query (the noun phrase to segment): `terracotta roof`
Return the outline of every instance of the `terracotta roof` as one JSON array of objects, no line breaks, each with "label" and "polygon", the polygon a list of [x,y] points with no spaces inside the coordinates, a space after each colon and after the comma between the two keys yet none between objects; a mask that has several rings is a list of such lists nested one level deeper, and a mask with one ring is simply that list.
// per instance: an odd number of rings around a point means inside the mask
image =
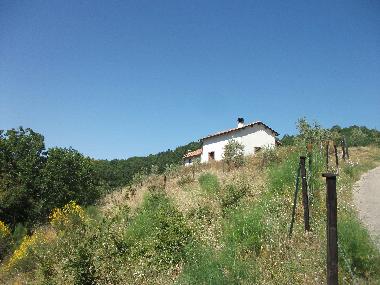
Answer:
[{"label": "terracotta roof", "polygon": [[249,124],[244,125],[243,127],[238,127],[223,131],[210,135],[207,136],[200,139],[202,142],[202,140],[217,136],[223,135],[229,133],[239,130],[244,129],[248,127],[251,127],[255,125],[262,125],[266,128],[267,128],[272,131],[275,135],[276,136],[280,135],[274,130],[265,124],[260,121],[256,121]]},{"label": "terracotta roof", "polygon": [[202,154],[202,148],[198,149],[194,151],[189,152],[182,157],[184,158],[188,158],[198,156]]}]

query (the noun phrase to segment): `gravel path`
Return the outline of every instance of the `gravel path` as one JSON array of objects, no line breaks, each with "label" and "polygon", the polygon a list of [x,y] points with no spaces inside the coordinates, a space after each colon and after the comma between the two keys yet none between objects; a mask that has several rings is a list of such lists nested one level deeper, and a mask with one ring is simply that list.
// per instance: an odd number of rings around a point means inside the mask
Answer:
[{"label": "gravel path", "polygon": [[380,250],[380,166],[363,175],[359,181],[355,184],[354,193],[354,200],[359,212],[359,216],[361,220],[365,223],[371,234],[374,238]]}]

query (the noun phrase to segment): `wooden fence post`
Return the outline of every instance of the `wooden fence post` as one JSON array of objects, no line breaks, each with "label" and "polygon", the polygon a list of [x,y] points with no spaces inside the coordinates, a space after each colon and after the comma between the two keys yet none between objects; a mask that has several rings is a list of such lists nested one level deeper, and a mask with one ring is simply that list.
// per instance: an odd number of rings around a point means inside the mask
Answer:
[{"label": "wooden fence post", "polygon": [[326,170],[329,171],[329,141],[326,141]]},{"label": "wooden fence post", "polygon": [[349,157],[348,146],[346,138],[344,138],[345,152],[347,160],[348,158],[349,160]]},{"label": "wooden fence post", "polygon": [[339,165],[338,152],[336,143],[334,143],[334,147],[335,159],[337,171],[339,171]]},{"label": "wooden fence post", "polygon": [[166,189],[167,180],[167,176],[165,174],[164,176],[164,189]]},{"label": "wooden fence post", "polygon": [[330,173],[325,173],[321,175],[326,178],[326,196],[327,218],[327,224],[326,228],[327,234],[327,285],[338,285],[338,254],[337,217],[337,204],[336,181],[336,174]]},{"label": "wooden fence post", "polygon": [[304,156],[300,156],[301,173],[302,185],[302,197],[304,212],[304,217],[305,231],[310,231],[309,211],[309,205],[307,187],[306,172],[305,161],[306,157]]},{"label": "wooden fence post", "polygon": [[289,233],[288,237],[291,238],[293,230],[293,228],[295,220],[296,208],[297,204],[297,200],[299,185],[300,171],[301,165],[299,164],[297,171],[295,183],[294,201],[293,202],[292,214],[291,225],[290,223]]},{"label": "wooden fence post", "polygon": [[346,156],[346,151],[344,138],[341,142],[342,152],[342,159],[345,160]]}]

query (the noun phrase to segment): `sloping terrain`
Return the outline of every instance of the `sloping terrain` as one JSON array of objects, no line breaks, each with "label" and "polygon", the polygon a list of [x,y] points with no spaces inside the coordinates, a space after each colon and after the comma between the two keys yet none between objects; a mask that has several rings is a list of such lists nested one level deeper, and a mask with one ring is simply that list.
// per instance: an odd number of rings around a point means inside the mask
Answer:
[{"label": "sloping terrain", "polygon": [[[325,284],[326,241],[325,218],[325,185],[320,173],[325,172],[323,151],[315,149],[311,168],[308,177],[310,192],[311,232],[304,233],[302,201],[298,200],[293,238],[289,239],[288,234],[293,198],[295,177],[301,150],[286,147],[247,158],[244,167],[230,168],[222,163],[177,168],[166,174],[166,183],[163,175],[152,175],[137,183],[107,195],[95,206],[83,208],[73,202],[55,211],[50,215],[49,223],[34,230],[33,234],[26,237],[3,262],[0,268],[0,281],[5,284],[214,284]],[[358,220],[352,201],[352,186],[362,173],[380,163],[380,149],[367,147],[351,149],[351,161],[341,162],[338,183],[338,201],[340,256],[339,269],[340,279],[343,284],[356,281],[376,284],[380,279],[380,256],[366,230]]]}]

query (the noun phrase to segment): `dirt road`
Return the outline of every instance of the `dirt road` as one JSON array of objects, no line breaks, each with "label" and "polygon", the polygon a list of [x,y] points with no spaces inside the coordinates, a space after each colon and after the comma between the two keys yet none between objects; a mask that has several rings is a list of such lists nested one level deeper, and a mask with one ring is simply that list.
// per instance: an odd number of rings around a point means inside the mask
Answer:
[{"label": "dirt road", "polygon": [[380,166],[363,175],[359,181],[355,184],[354,193],[354,200],[357,207],[359,211],[359,216],[362,221],[366,224],[371,234],[374,238],[379,248],[380,248]]}]

